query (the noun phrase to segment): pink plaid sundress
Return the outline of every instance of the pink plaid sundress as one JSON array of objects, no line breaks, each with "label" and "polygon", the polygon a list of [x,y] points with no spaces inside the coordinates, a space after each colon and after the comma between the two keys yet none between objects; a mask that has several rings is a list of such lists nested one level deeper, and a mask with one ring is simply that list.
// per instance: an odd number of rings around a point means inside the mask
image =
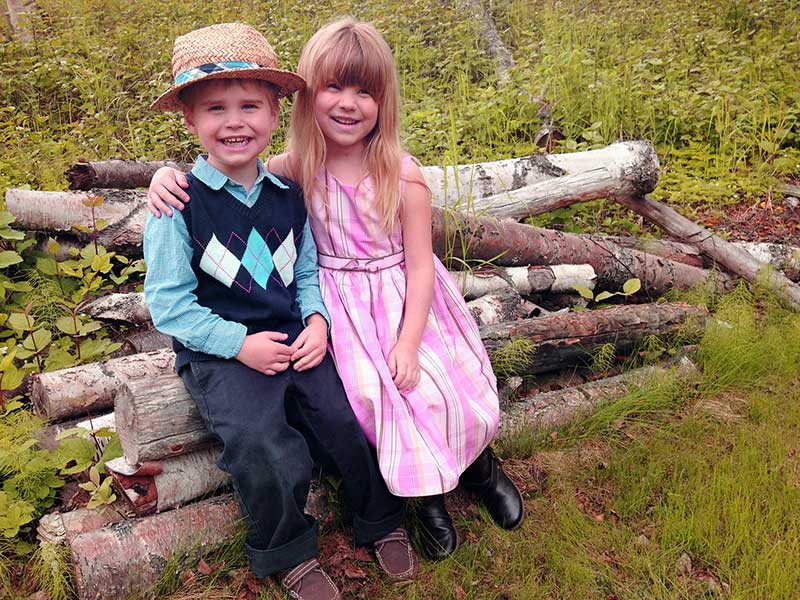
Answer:
[{"label": "pink plaid sundress", "polygon": [[[402,321],[406,287],[405,263],[373,270],[320,268],[321,295],[331,316],[331,350],[350,403],[370,443],[375,446],[382,475],[393,495],[410,497],[440,494],[457,487],[459,476],[492,440],[498,428],[499,409],[495,378],[477,328],[457,286],[440,261],[434,256],[435,276],[433,301],[419,350],[420,382],[415,388],[401,393],[393,383],[386,358],[397,340]],[[320,256],[367,259],[393,255],[403,250],[401,227],[387,237],[372,206],[372,181],[368,179],[355,186],[342,184],[324,169],[319,175],[328,200],[327,209],[320,196],[313,199],[310,223]],[[412,157],[403,158],[403,172]]]}]

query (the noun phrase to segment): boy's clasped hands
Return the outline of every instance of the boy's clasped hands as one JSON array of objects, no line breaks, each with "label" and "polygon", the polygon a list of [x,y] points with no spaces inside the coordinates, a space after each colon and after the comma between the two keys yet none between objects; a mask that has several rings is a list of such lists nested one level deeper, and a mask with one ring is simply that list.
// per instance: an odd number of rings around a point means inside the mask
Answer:
[{"label": "boy's clasped hands", "polygon": [[236,359],[253,369],[267,375],[274,375],[287,369],[292,362],[295,371],[303,371],[313,368],[321,363],[325,355],[327,347],[327,321],[320,315],[316,313],[308,317],[306,326],[290,346],[284,343],[288,336],[283,332],[267,331],[247,335]]}]

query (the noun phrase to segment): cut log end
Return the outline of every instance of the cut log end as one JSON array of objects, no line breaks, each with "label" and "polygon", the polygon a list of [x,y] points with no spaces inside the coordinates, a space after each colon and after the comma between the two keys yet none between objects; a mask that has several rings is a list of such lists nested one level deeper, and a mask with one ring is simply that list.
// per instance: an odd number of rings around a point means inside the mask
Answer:
[{"label": "cut log end", "polygon": [[77,163],[66,170],[65,175],[69,184],[69,189],[74,190],[88,190],[92,188],[96,177],[96,172],[90,163]]}]

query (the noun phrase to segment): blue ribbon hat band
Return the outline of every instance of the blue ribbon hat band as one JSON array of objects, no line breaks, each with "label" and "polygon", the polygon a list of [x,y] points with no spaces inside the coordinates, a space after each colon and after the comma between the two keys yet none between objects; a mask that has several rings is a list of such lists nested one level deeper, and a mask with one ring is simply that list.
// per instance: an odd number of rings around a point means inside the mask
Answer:
[{"label": "blue ribbon hat band", "polygon": [[205,64],[180,73],[175,78],[175,85],[177,86],[206,76],[210,74],[225,71],[251,69],[257,69],[262,67],[256,63],[241,61],[224,61],[220,62]]}]

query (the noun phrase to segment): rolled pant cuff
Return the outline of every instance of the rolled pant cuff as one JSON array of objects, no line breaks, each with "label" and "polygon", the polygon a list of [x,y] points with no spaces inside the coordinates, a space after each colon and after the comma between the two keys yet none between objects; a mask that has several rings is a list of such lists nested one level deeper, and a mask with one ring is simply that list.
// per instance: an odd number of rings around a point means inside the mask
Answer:
[{"label": "rolled pant cuff", "polygon": [[318,531],[318,524],[314,523],[312,528],[290,542],[276,548],[265,550],[254,548],[246,544],[246,550],[251,562],[251,568],[258,578],[263,578],[293,567],[308,559],[316,557],[318,553],[317,541]]},{"label": "rolled pant cuff", "polygon": [[355,515],[353,518],[353,526],[354,542],[356,546],[363,546],[375,541],[383,537],[395,529],[404,525],[405,519],[405,504],[399,510],[384,518],[379,521],[372,522],[364,520]]}]

